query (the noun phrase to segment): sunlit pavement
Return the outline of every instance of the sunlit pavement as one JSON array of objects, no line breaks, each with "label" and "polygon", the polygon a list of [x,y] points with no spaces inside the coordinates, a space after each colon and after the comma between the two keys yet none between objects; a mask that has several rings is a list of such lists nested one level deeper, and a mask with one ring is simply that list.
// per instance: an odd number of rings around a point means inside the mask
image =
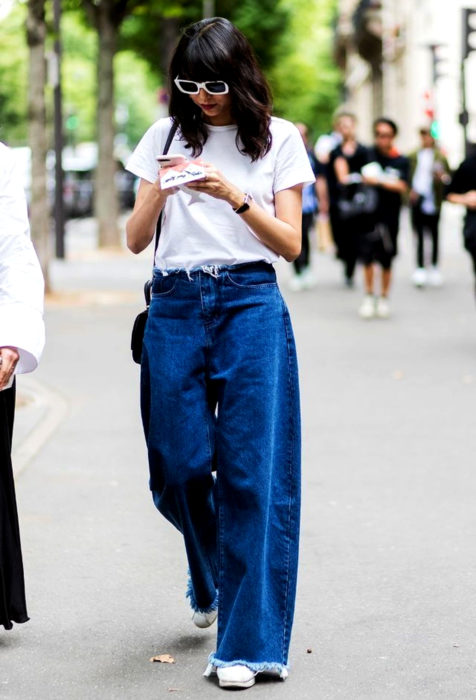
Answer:
[{"label": "sunlit pavement", "polygon": [[[300,580],[289,678],[285,683],[260,678],[250,694],[276,698],[322,699],[475,698],[474,662],[476,651],[475,472],[476,316],[470,261],[462,250],[457,211],[445,211],[442,270],[445,286],[417,291],[409,282],[414,259],[409,231],[403,231],[389,320],[362,321],[356,314],[362,295],[359,282],[352,291],[343,287],[340,267],[330,254],[313,254],[318,286],[306,292],[293,293],[287,290],[288,265],[278,265],[283,291],[293,316],[300,358],[304,448],[304,494]],[[38,390],[46,390],[38,424],[55,408],[54,395],[63,404],[55,425],[25,460],[17,482],[31,622],[0,634],[0,698],[20,700],[204,698],[222,695],[214,680],[202,678],[208,654],[214,649],[214,632],[193,628],[185,599],[186,565],[179,535],[155,513],[148,494],[146,458],[138,410],[138,368],[130,359],[129,335],[135,313],[142,308],[141,289],[150,267],[150,250],[140,256],[94,253],[89,222],[73,222],[69,236],[69,261],[52,265],[53,296],[47,309],[48,343],[40,370],[33,376]],[[18,408],[18,451],[35,429],[31,403]],[[150,657],[170,653],[175,664],[150,663]]]}]

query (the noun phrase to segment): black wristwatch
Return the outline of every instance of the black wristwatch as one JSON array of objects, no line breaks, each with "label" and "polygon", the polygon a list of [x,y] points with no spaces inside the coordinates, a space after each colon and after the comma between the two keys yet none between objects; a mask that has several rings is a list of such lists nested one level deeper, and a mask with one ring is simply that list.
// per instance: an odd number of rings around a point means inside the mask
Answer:
[{"label": "black wristwatch", "polygon": [[250,202],[251,202],[253,198],[251,194],[247,192],[246,192],[244,196],[244,199],[242,204],[237,208],[233,210],[235,213],[240,214],[244,213],[246,211],[250,208]]}]

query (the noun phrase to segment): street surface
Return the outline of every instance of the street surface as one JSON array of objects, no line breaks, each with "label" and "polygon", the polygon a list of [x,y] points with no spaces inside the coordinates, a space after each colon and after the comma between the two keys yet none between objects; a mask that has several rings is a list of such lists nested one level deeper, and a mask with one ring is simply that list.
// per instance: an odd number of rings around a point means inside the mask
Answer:
[{"label": "street surface", "polygon": [[[330,254],[313,253],[318,286],[300,294],[287,291],[289,265],[279,265],[282,289],[292,312],[299,351],[302,389],[304,454],[303,514],[300,577],[289,679],[285,683],[260,677],[246,697],[310,700],[475,699],[476,695],[476,441],[475,418],[476,372],[476,312],[470,261],[462,249],[457,210],[446,209],[443,236],[443,288],[415,290],[408,281],[414,265],[409,231],[402,232],[390,320],[362,321],[356,314],[362,296],[360,280],[353,291],[343,287],[340,267]],[[71,222],[68,237],[69,260],[52,264],[53,296],[47,308],[48,343],[41,366],[35,376],[20,378],[19,391],[26,403],[18,409],[15,452],[21,460],[17,488],[31,622],[0,634],[0,699],[7,700],[155,700],[170,697],[193,700],[224,697],[215,680],[201,677],[214,644],[214,629],[203,631],[193,627],[185,598],[186,564],[179,535],[155,511],[148,492],[146,456],[138,408],[139,369],[130,359],[129,340],[134,315],[142,308],[141,288],[150,270],[151,250],[141,255],[94,253],[91,221]],[[150,663],[157,654],[172,654],[176,664]]]}]

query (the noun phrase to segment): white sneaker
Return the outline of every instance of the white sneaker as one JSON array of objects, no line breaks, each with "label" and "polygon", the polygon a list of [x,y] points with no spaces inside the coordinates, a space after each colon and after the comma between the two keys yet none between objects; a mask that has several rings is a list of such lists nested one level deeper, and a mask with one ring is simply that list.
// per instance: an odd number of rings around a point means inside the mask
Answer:
[{"label": "white sneaker", "polygon": [[288,284],[291,291],[296,292],[302,291],[304,288],[304,282],[302,274],[294,274],[290,279]]},{"label": "white sneaker", "polygon": [[317,282],[317,278],[311,268],[306,267],[301,274],[302,285],[304,289],[310,289],[316,286]]},{"label": "white sneaker", "polygon": [[381,297],[377,300],[376,307],[376,315],[380,318],[388,318],[390,314],[390,310],[387,298]]},{"label": "white sneaker", "polygon": [[424,267],[420,267],[415,270],[412,276],[412,280],[413,284],[417,287],[424,287],[427,281],[427,273]]},{"label": "white sneaker", "polygon": [[218,608],[209,612],[203,612],[195,611],[192,616],[192,620],[193,624],[199,628],[204,629],[210,627],[215,621],[217,617],[218,613]]},{"label": "white sneaker", "polygon": [[360,307],[358,312],[361,317],[365,319],[369,319],[374,317],[376,312],[375,301],[374,296],[370,294],[366,294]]},{"label": "white sneaker", "polygon": [[223,688],[248,688],[254,685],[257,673],[244,665],[232,665],[234,666],[218,667],[216,670],[219,682],[219,686]]},{"label": "white sneaker", "polygon": [[434,266],[429,269],[428,275],[428,283],[432,286],[439,287],[443,284],[443,280],[442,276],[437,267]]}]

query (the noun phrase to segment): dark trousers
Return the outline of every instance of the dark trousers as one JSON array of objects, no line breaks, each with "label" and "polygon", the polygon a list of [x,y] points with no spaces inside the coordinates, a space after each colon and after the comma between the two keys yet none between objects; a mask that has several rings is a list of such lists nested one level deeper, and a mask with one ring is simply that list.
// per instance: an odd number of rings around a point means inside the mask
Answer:
[{"label": "dark trousers", "polygon": [[357,218],[353,219],[342,220],[339,214],[337,207],[331,207],[329,211],[332,234],[336,247],[337,258],[341,259],[344,265],[344,273],[347,280],[352,280],[359,254],[359,241],[360,223]]},{"label": "dark trousers", "polygon": [[439,224],[440,212],[433,214],[427,214],[422,211],[420,200],[412,208],[412,223],[414,231],[416,235],[417,243],[417,267],[425,267],[424,243],[425,235],[427,234],[431,237],[432,246],[431,261],[433,266],[437,266],[439,258]]},{"label": "dark trousers", "polygon": [[7,629],[12,629],[12,622],[22,623],[28,620],[25,598],[23,567],[13,475],[10,453],[11,449],[15,399],[15,386],[11,388],[0,392],[0,624]]},{"label": "dark trousers", "polygon": [[300,254],[293,263],[296,274],[300,274],[303,270],[309,266],[310,260],[310,244],[309,233],[314,220],[315,213],[302,213],[302,245]]}]

